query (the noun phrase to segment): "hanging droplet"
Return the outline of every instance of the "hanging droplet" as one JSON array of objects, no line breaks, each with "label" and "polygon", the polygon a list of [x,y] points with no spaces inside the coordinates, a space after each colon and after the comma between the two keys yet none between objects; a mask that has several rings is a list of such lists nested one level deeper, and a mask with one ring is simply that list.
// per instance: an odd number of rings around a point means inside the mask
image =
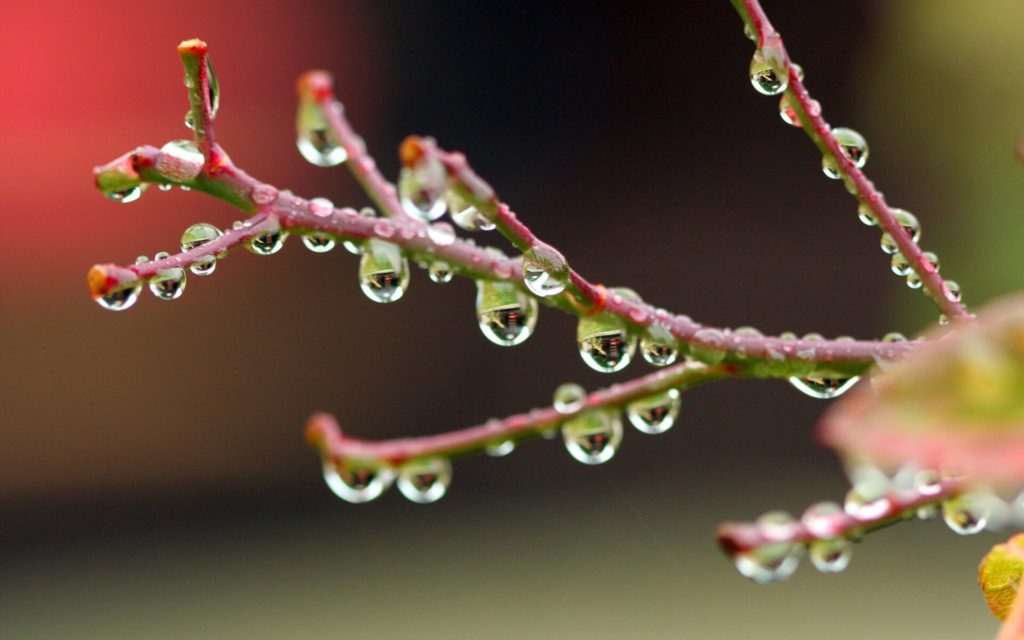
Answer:
[{"label": "hanging droplet", "polygon": [[173,187],[173,185],[168,183],[163,183],[165,184],[159,184],[158,187],[160,191],[164,191],[165,192],[170,191]]},{"label": "hanging droplet", "polygon": [[752,41],[756,42],[757,36],[752,26],[748,23],[744,23],[743,32],[744,36]]},{"label": "hanging droplet", "polygon": [[858,218],[865,226],[877,226],[877,221],[875,215],[871,208],[865,203],[861,203],[858,208]]},{"label": "hanging droplet", "polygon": [[553,397],[553,406],[556,411],[562,414],[568,414],[573,413],[583,408],[586,402],[587,394],[583,387],[574,383],[564,383],[556,388]]},{"label": "hanging droplet", "polygon": [[329,199],[321,197],[315,197],[309,201],[308,208],[311,213],[318,217],[325,218],[330,217],[334,212],[334,203]]},{"label": "hanging droplet", "polygon": [[952,531],[961,535],[970,535],[978,533],[986,527],[991,511],[990,501],[984,499],[979,494],[966,493],[943,502],[942,511],[943,519]]},{"label": "hanging droplet", "polygon": [[[181,238],[181,251],[189,251],[195,248],[206,244],[224,235],[219,228],[207,223],[198,223],[187,228]],[[205,276],[212,274],[215,270],[217,257],[213,255],[206,255],[199,259],[190,266],[190,270],[196,275]]]},{"label": "hanging droplet", "polygon": [[453,244],[456,238],[456,233],[453,227],[449,224],[445,222],[436,222],[429,225],[427,233],[428,237],[436,244],[440,246],[447,246]]},{"label": "hanging droplet", "polygon": [[[186,285],[186,275],[185,270],[179,267],[161,270],[159,275],[150,280],[148,286],[152,294],[158,298],[164,300],[174,300],[179,298],[182,294]],[[154,257],[155,262],[166,259],[170,256],[167,252],[159,252]]]},{"label": "hanging droplet", "polygon": [[531,248],[524,253],[522,268],[524,281],[528,289],[536,295],[542,297],[547,297],[557,295],[563,292],[567,286],[569,269],[565,258],[558,250],[551,246],[540,242],[536,242]]},{"label": "hanging droplet", "polygon": [[950,280],[943,281],[947,291],[947,297],[954,302],[960,302],[962,299],[962,294],[960,285],[957,282]]},{"label": "hanging droplet", "polygon": [[246,249],[257,255],[266,256],[275,254],[283,248],[287,233],[278,226],[251,238],[245,244]]},{"label": "hanging droplet", "polygon": [[118,311],[126,310],[135,304],[139,297],[142,287],[142,281],[135,281],[131,284],[117,289],[100,296],[94,296],[95,301],[102,307],[107,310]]},{"label": "hanging droplet", "polygon": [[401,299],[408,287],[410,274],[408,262],[397,246],[372,237],[366,244],[360,261],[359,274],[360,288],[370,300],[380,303],[390,303]]},{"label": "hanging droplet", "polygon": [[[909,288],[914,289],[920,289],[923,283],[918,273],[908,269],[906,276],[906,283]],[[923,255],[926,261],[931,263],[935,271],[939,272],[939,263],[937,255],[932,252],[924,252]]]},{"label": "hanging droplet", "polygon": [[175,183],[182,183],[194,180],[200,173],[205,162],[205,158],[194,141],[190,140],[179,139],[168,142],[162,146],[154,164],[154,168],[165,177]]},{"label": "hanging droplet", "polygon": [[403,465],[399,472],[397,484],[399,489],[406,498],[413,502],[424,504],[434,502],[444,496],[450,484],[452,477],[452,469],[450,461],[446,458],[435,457],[410,461]]},{"label": "hanging droplet", "polygon": [[[912,241],[916,243],[920,240],[921,234],[921,226],[916,216],[907,211],[900,209],[891,209],[894,218],[903,228],[910,237]],[[900,250],[892,236],[888,233],[883,233],[880,244],[883,251],[888,254],[893,254]]]},{"label": "hanging droplet", "polygon": [[375,463],[369,463],[357,461],[343,461],[335,463],[325,460],[323,464],[323,474],[326,484],[337,496],[350,503],[366,503],[380,496],[386,489],[390,487],[395,477],[395,472],[392,468]]},{"label": "hanging droplet", "polygon": [[749,75],[752,86],[760,93],[766,95],[777,95],[785,91],[788,85],[788,76],[784,68],[773,60],[767,59],[759,49],[754,55],[749,66]]},{"label": "hanging droplet", "polygon": [[806,377],[791,377],[787,380],[798,390],[811,397],[821,399],[833,399],[843,394],[860,379],[856,376],[847,378],[841,377],[831,377],[827,378],[814,376]]},{"label": "hanging droplet", "polygon": [[844,509],[849,516],[861,520],[873,520],[884,516],[892,504],[888,497],[888,487],[878,487],[862,483],[850,489],[845,498]]},{"label": "hanging droplet", "polygon": [[446,212],[447,204],[444,196],[447,189],[447,175],[442,164],[434,158],[424,157],[413,167],[405,167],[400,172],[398,190],[402,207],[409,216],[427,222],[440,218]]},{"label": "hanging droplet", "polygon": [[428,272],[429,277],[433,282],[442,284],[450,282],[453,277],[453,272],[450,265],[444,261],[434,261],[429,265]]},{"label": "hanging droplet", "polygon": [[315,253],[325,253],[333,249],[336,244],[334,237],[326,233],[311,233],[302,236],[302,241],[306,248]]},{"label": "hanging droplet", "polygon": [[842,571],[848,566],[852,556],[852,544],[847,538],[836,538],[828,540],[819,540],[810,544],[809,555],[811,562],[816,569],[823,573],[837,573]]},{"label": "hanging droplet", "polygon": [[645,361],[654,366],[661,367],[669,366],[676,362],[679,355],[679,350],[675,339],[666,327],[655,324],[647,327],[648,333],[640,340],[640,351]]},{"label": "hanging droplet", "polygon": [[797,127],[802,127],[798,112],[792,105],[788,94],[786,94],[781,97],[779,104],[779,111],[781,119],[787,124]]},{"label": "hanging droplet", "polygon": [[183,120],[185,126],[190,130],[194,130],[194,123],[192,114],[191,110],[185,112]]},{"label": "hanging droplet", "polygon": [[694,337],[694,342],[690,347],[690,351],[694,359],[707,364],[717,364],[723,361],[726,355],[726,351],[724,347],[725,337],[721,330],[712,328],[702,328],[695,332]]},{"label": "hanging droplet", "polygon": [[209,57],[206,57],[206,69],[208,84],[208,97],[210,106],[211,118],[215,117],[219,108],[220,95],[219,82],[211,63]]},{"label": "hanging droplet", "polygon": [[348,154],[344,146],[337,142],[332,133],[327,128],[325,123],[315,128],[299,128],[296,143],[298,150],[305,160],[316,166],[325,167],[331,167],[339,165],[347,160]]},{"label": "hanging droplet", "polygon": [[915,475],[915,490],[920,494],[926,496],[930,496],[938,494],[942,488],[942,478],[939,472],[934,470],[922,470]]},{"label": "hanging droplet", "polygon": [[503,457],[509,455],[514,451],[516,444],[514,440],[510,439],[498,441],[486,445],[485,452],[488,456],[495,457]]},{"label": "hanging droplet", "polygon": [[631,424],[640,431],[647,434],[662,434],[675,424],[681,404],[679,389],[669,389],[667,391],[632,402],[627,407],[627,416]]},{"label": "hanging droplet", "polygon": [[573,458],[585,464],[597,465],[606,462],[613,457],[621,441],[623,434],[621,418],[617,411],[595,410],[571,418],[562,425],[562,432],[566,448]]},{"label": "hanging droplet", "polygon": [[913,271],[912,270],[909,261],[898,251],[892,255],[891,264],[891,270],[898,276],[906,276]]},{"label": "hanging droplet", "polygon": [[[836,140],[842,153],[859,169],[865,165],[869,155],[869,150],[866,140],[857,132],[848,128],[840,127],[832,130],[833,136]],[[826,176],[833,179],[840,179],[841,173],[837,164],[831,155],[824,155],[822,162],[822,169]]]},{"label": "hanging droplet", "polygon": [[147,185],[147,183],[143,183],[125,189],[106,193],[107,197],[113,201],[125,204],[137,201],[141,196]]},{"label": "hanging droplet", "polygon": [[[600,313],[595,315],[581,318],[578,325],[577,334],[578,349],[581,357],[586,364],[598,372],[609,373],[620,371],[631,362],[637,343],[637,337],[628,333],[626,323],[618,317],[608,313]],[[612,295],[622,295],[622,289],[612,289]],[[629,298],[637,297],[630,293]]]},{"label": "hanging droplet", "polygon": [[510,283],[494,281],[478,281],[477,288],[476,308],[480,330],[489,341],[500,346],[514,346],[520,344],[530,337],[536,324],[538,313],[537,301]]},{"label": "hanging droplet", "polygon": [[[363,250],[362,245],[360,242],[348,239],[342,240],[342,246],[350,253],[356,255],[361,255]],[[359,215],[370,218],[376,218],[377,212],[371,207],[364,207],[359,211]]]},{"label": "hanging droplet", "polygon": [[447,208],[454,223],[461,228],[470,231],[489,231],[495,229],[495,224],[474,207],[468,203],[454,190],[446,192]]},{"label": "hanging droplet", "polygon": [[794,544],[785,542],[763,544],[748,551],[738,553],[732,558],[737,569],[743,576],[760,584],[766,584],[785,580],[793,574],[799,565],[799,559],[798,548]]},{"label": "hanging droplet", "polygon": [[883,336],[881,340],[884,342],[906,342],[907,338],[901,333],[897,332],[889,332]]},{"label": "hanging droplet", "polygon": [[845,516],[845,511],[839,504],[829,501],[823,501],[814,504],[807,508],[801,517],[801,522],[810,534],[819,538],[831,538],[837,536],[841,529]]}]

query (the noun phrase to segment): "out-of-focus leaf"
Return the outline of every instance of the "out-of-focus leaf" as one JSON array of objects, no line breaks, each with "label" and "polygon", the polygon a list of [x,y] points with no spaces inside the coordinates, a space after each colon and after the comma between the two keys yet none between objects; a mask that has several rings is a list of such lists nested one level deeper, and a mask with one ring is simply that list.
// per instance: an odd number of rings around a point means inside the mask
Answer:
[{"label": "out-of-focus leaf", "polygon": [[1024,534],[1016,534],[1008,542],[994,546],[981,562],[978,579],[989,607],[995,616],[1001,620],[1005,620],[1015,601],[1024,568]]}]

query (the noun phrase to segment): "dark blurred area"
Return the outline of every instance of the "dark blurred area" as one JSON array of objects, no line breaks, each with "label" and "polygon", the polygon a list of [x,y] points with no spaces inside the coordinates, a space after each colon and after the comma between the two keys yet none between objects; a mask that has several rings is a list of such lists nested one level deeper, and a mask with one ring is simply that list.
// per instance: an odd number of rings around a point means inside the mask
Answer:
[{"label": "dark blurred area", "polygon": [[[569,380],[594,388],[644,371],[639,360],[617,377],[592,373],[576,355],[574,319],[543,307],[535,336],[513,350],[491,346],[475,327],[472,282],[433,285],[419,269],[401,303],[373,305],[357,290],[355,258],[341,250],[314,256],[295,239],[271,259],[237,252],[206,279],[191,277],[183,299],[167,304],[147,295],[126,313],[103,312],[88,296],[84,276],[90,265],[173,249],[183,228],[200,220],[227,227],[239,214],[202,194],[151,191],[127,207],[103,199],[91,185],[91,168],[141,144],[187,137],[177,42],[196,35],[209,41],[222,89],[217,135],[236,163],[263,180],[346,206],[367,203],[346,172],[308,166],[294,149],[294,78],[311,67],[332,70],[349,116],[388,175],[397,174],[396,146],[409,133],[434,135],[445,148],[461,150],[528,224],[595,282],[634,287],[647,301],[713,324],[872,337],[895,329],[912,335],[936,319],[926,299],[890,274],[876,231],[857,223],[855,201],[820,173],[820,157],[803,134],[779,121],[775,100],[754,93],[745,76],[752,48],[726,1],[605,6],[583,3],[218,2],[195,7],[63,0],[45,5],[3,4],[2,104],[5,243],[0,291],[0,636],[15,638],[419,637],[424,638],[814,637],[989,638],[996,627],[975,584],[975,565],[996,536],[960,540],[939,523],[913,523],[867,538],[844,575],[823,576],[804,566],[787,584],[760,588],[740,578],[713,544],[716,523],[842,497],[847,483],[835,455],[814,442],[813,425],[825,407],[777,381],[730,381],[686,392],[679,426],[657,438],[630,431],[614,461],[597,469],[574,463],[557,442],[526,442],[509,459],[460,458],[448,496],[432,507],[409,504],[395,491],[364,507],[341,503],[326,488],[301,428],[313,410],[328,410],[353,435],[378,438],[439,432],[549,403],[554,387]],[[949,2],[764,1],[830,122],[861,130],[872,146],[867,170],[893,203],[918,213],[925,240],[973,305],[1020,287],[1023,179],[1012,150],[1024,125],[1024,83],[1007,63],[1023,56],[1024,7],[1010,0],[968,6]]]}]

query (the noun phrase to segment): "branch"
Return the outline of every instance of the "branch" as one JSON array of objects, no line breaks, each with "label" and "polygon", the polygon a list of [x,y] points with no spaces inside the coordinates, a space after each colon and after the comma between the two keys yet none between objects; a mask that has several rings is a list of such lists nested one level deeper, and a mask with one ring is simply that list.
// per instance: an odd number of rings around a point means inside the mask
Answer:
[{"label": "branch", "polygon": [[207,43],[198,39],[190,39],[182,42],[177,48],[185,69],[185,83],[189,94],[190,110],[185,123],[193,129],[195,139],[199,149],[210,165],[215,164],[216,146],[213,123],[219,104],[219,84],[209,60]]},{"label": "branch", "polygon": [[778,72],[787,78],[786,82],[776,86],[786,86],[785,95],[799,122],[814,143],[831,163],[832,168],[844,181],[849,189],[871,213],[883,231],[891,237],[913,271],[919,277],[925,291],[948,318],[961,321],[971,321],[971,316],[960,301],[959,287],[948,283],[939,275],[936,267],[927,257],[897,218],[897,210],[889,207],[883,195],[857,166],[866,160],[866,145],[860,162],[843,151],[843,144],[837,139],[836,132],[822,116],[820,104],[812,98],[803,83],[802,70],[790,59],[780,35],[773,27],[758,0],[730,0],[755,38],[759,55]]},{"label": "branch", "polygon": [[634,401],[672,389],[685,389],[738,374],[735,367],[684,363],[591,393],[569,410],[549,407],[490,421],[480,425],[435,435],[382,441],[370,441],[352,438],[342,433],[333,416],[325,413],[315,414],[307,424],[306,437],[320,452],[325,459],[370,461],[397,466],[408,460],[434,456],[449,457],[479,451],[497,443],[514,442],[551,432],[573,417],[598,410],[618,409]]}]

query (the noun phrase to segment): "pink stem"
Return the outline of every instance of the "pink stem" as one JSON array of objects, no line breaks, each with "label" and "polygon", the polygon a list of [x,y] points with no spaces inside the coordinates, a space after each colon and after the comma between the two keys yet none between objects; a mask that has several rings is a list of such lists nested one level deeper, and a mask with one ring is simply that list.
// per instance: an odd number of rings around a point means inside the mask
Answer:
[{"label": "pink stem", "polygon": [[674,388],[686,388],[738,374],[738,368],[731,366],[707,366],[702,364],[684,363],[591,393],[580,408],[568,413],[561,413],[551,407],[491,420],[483,424],[463,429],[427,436],[379,441],[370,441],[349,437],[342,432],[333,416],[324,412],[313,415],[307,424],[307,440],[319,449],[323,456],[332,458],[381,461],[396,465],[410,459],[437,455],[451,456],[482,449],[489,444],[522,439],[555,429],[563,422],[581,413],[598,409],[618,408],[632,401]]},{"label": "pink stem", "polygon": [[769,50],[784,62],[789,81],[787,93],[794,100],[804,129],[819,148],[834,159],[839,170],[854,187],[857,197],[871,209],[880,227],[892,236],[900,251],[920,278],[926,291],[941,311],[951,319],[969,321],[973,318],[946,286],[944,281],[931,263],[925,258],[921,249],[899,223],[882,195],[860,169],[842,152],[829,124],[821,114],[821,107],[810,95],[799,76],[779,34],[773,27],[758,0],[732,0],[742,17],[752,26],[757,37],[758,46],[762,51]]}]

